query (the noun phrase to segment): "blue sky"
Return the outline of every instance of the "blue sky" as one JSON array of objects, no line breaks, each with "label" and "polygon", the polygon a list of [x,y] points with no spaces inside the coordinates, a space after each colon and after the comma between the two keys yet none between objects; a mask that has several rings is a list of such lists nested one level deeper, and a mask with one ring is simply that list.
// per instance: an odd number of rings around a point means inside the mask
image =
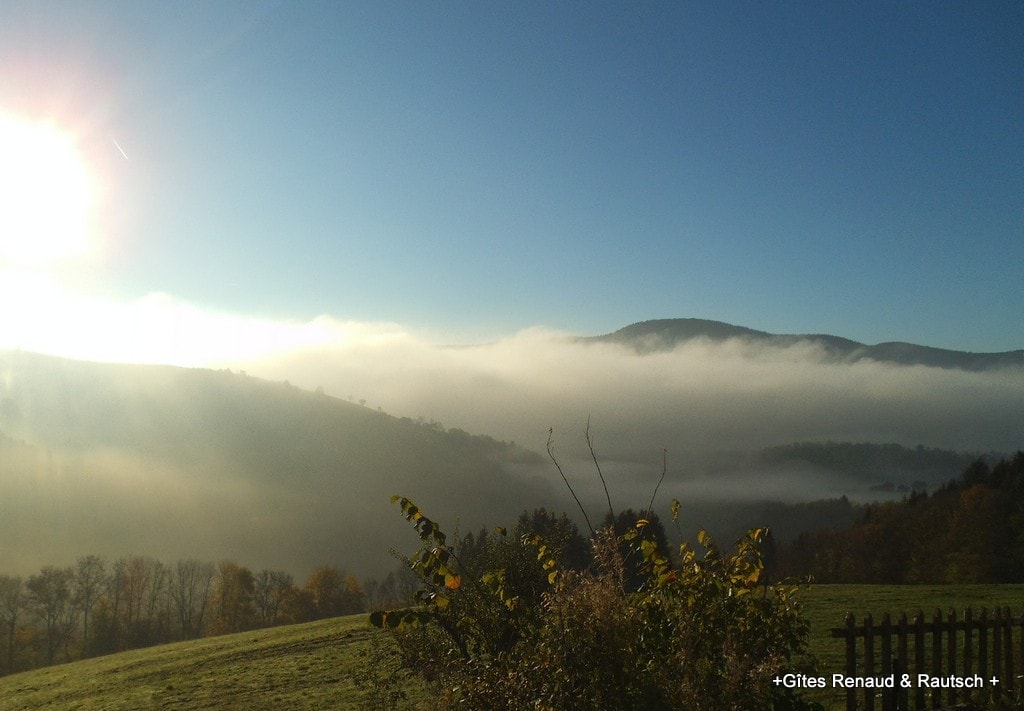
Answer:
[{"label": "blue sky", "polygon": [[702,316],[774,332],[828,332],[871,343],[898,339],[963,350],[994,351],[1024,348],[1024,3],[763,3],[7,2],[0,6],[0,108],[29,120],[50,119],[72,135],[104,189],[92,258],[53,266],[65,291],[91,303],[132,304],[158,293],[204,311],[300,324],[325,314],[342,321],[395,323],[443,343],[491,339],[536,325],[593,335],[649,318]]}]

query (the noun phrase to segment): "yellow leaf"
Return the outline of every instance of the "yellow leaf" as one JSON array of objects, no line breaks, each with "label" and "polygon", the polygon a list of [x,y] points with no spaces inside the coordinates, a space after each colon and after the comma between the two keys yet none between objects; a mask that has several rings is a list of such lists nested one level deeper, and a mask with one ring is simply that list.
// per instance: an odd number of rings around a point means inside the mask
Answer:
[{"label": "yellow leaf", "polygon": [[709,548],[711,543],[711,538],[705,529],[698,532],[698,541],[700,545],[706,548]]}]

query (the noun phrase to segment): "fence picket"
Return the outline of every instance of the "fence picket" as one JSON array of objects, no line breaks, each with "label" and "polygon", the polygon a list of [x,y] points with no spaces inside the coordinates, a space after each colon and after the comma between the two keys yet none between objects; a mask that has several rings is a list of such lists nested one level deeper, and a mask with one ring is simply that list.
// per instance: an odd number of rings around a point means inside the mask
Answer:
[{"label": "fence picket", "polygon": [[[855,618],[853,614],[849,613],[846,618],[846,676],[850,678],[856,676],[856,642],[857,636]],[[856,690],[850,687],[846,692],[847,709],[856,708]]]},{"label": "fence picket", "polygon": [[[891,620],[889,613],[885,613],[882,619],[881,628],[881,673],[882,677],[887,677],[893,673],[891,638],[892,631]],[[894,693],[890,693],[890,690],[887,689],[882,692],[882,705],[883,711],[895,711],[895,700]]]},{"label": "fence picket", "polygon": [[[993,631],[993,642],[992,665],[994,675],[999,676],[1002,671],[1002,609],[997,607],[995,611]],[[998,697],[999,691],[998,686],[992,695]]]},{"label": "fence picket", "polygon": [[983,607],[981,612],[979,632],[979,675],[985,678],[989,677],[987,664],[988,658],[984,650],[988,648],[987,642],[988,618],[987,608]]},{"label": "fence picket", "polygon": [[[1012,629],[1013,621],[1010,607],[1004,608],[1004,618],[1006,622],[1005,645],[1005,670],[1002,676],[1003,680],[1002,686],[1011,693],[1015,687],[1015,682],[1016,670],[1013,657],[1013,650]],[[1022,631],[1022,639],[1024,639],[1024,631]]]},{"label": "fence picket", "polygon": [[[864,677],[870,677],[874,676],[874,635],[875,629],[873,622],[872,615],[868,614],[865,618],[863,640],[864,638]],[[870,687],[865,687],[864,692],[864,708],[868,711],[874,711],[874,692]]]},{"label": "fence picket", "polygon": [[[947,619],[947,667],[944,674],[956,676],[957,660],[957,616],[955,610],[950,610]],[[947,703],[950,705],[955,705],[957,701],[957,690],[955,686],[949,689]]]},{"label": "fence picket", "polygon": [[964,673],[966,677],[972,675],[973,669],[973,649],[972,645],[973,637],[973,631],[972,624],[973,620],[971,608],[966,608],[964,615],[964,623],[965,627],[964,634]]},{"label": "fence picket", "polygon": [[[932,631],[932,649],[931,670],[932,676],[937,677],[941,676],[942,671],[941,667],[942,661],[942,615],[940,609],[936,609],[933,616]],[[942,694],[940,689],[933,689],[931,695],[933,708],[939,708],[941,704]]]},{"label": "fence picket", "polygon": [[[894,670],[898,677],[909,671],[909,663],[907,639],[908,635],[908,620],[906,612],[900,614],[898,632],[898,668]],[[898,709],[905,709],[909,708],[909,690],[897,684],[898,689],[896,702]]]},{"label": "fence picket", "polygon": [[[915,670],[921,670],[925,668],[925,630],[924,613],[919,611],[915,618]],[[925,707],[925,694],[924,687],[920,685],[916,685],[915,696],[915,708],[922,709]],[[849,706],[847,711],[854,711]]]}]

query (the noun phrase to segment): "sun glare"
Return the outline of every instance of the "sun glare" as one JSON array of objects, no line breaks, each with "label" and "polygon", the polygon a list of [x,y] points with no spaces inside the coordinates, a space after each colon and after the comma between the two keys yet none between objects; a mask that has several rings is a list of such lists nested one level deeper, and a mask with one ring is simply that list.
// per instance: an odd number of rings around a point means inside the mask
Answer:
[{"label": "sun glare", "polygon": [[88,167],[71,136],[50,123],[27,121],[0,111],[0,264],[45,264],[81,254],[89,248],[96,186]]}]

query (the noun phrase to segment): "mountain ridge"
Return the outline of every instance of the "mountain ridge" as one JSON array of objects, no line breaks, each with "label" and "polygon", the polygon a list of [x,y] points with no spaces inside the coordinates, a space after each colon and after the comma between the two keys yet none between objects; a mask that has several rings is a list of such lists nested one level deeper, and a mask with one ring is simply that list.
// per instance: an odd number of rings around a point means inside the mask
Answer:
[{"label": "mountain ridge", "polygon": [[976,371],[1011,367],[1024,368],[1024,349],[1001,352],[974,352],[953,350],[898,341],[886,342],[870,345],[839,336],[827,334],[777,334],[714,320],[695,318],[669,318],[636,322],[608,334],[578,338],[583,343],[616,343],[631,348],[640,355],[669,351],[685,343],[700,339],[721,342],[737,339],[778,348],[787,348],[802,343],[810,343],[821,347],[827,359],[837,362],[851,363],[866,360],[903,365],[918,365]]}]

